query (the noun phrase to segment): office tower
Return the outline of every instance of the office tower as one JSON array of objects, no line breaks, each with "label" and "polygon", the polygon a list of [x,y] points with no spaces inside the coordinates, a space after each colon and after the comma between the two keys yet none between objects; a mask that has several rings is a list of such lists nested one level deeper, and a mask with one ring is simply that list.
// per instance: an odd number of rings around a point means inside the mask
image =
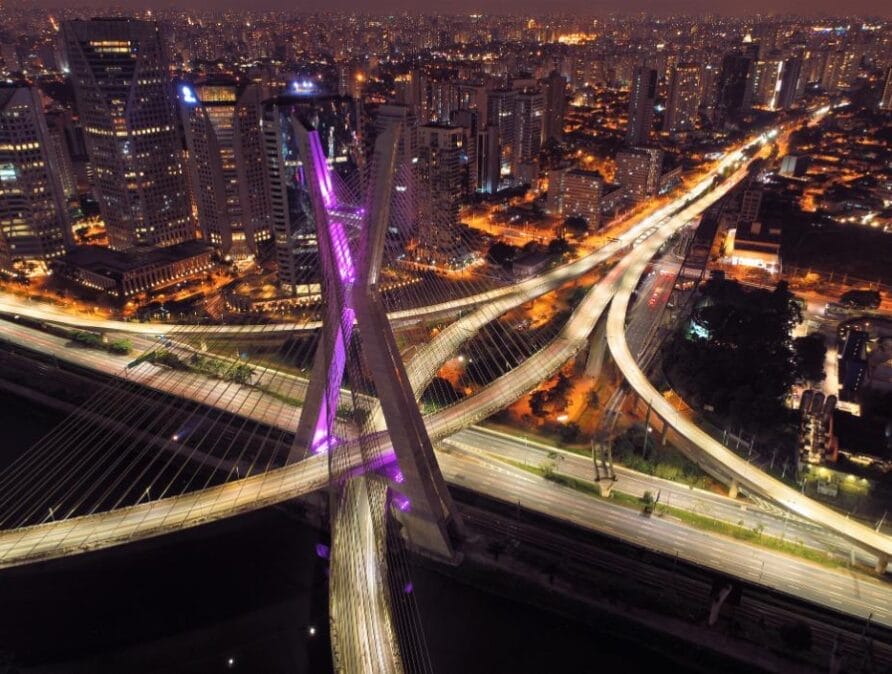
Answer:
[{"label": "office tower", "polygon": [[411,107],[407,105],[380,105],[376,112],[374,120],[374,130],[376,136],[390,128],[395,128],[397,140],[395,163],[395,171],[390,212],[390,222],[391,230],[398,231],[404,241],[415,233],[408,230],[414,223],[401,216],[408,212],[413,214],[417,212],[417,165],[415,161],[418,155],[418,126]]},{"label": "office tower", "polygon": [[511,174],[513,166],[514,156],[515,130],[516,126],[515,118],[517,90],[499,89],[488,92],[487,99],[487,127],[495,129],[499,151],[499,157],[500,175],[503,177]]},{"label": "office tower", "polygon": [[463,129],[464,137],[464,147],[462,169],[462,188],[464,196],[469,196],[477,191],[479,177],[477,167],[479,128],[479,115],[477,110],[467,109],[459,109],[452,112],[450,116],[450,123]]},{"label": "office tower", "polygon": [[437,80],[431,80],[428,85],[428,117],[425,122],[448,123],[451,111],[459,108],[459,93],[457,88],[451,81]]},{"label": "office tower", "polygon": [[[298,125],[309,130],[318,130],[321,142],[328,164],[349,183],[358,172],[359,140],[353,98],[318,94],[308,88],[292,87],[287,93],[263,102],[262,125],[265,157],[270,198],[270,222],[272,230],[280,285],[284,293],[293,296],[316,295],[319,291],[318,249],[315,227],[309,197],[307,178],[302,169],[304,164],[297,142],[296,129]],[[351,215],[344,213],[343,218],[350,219]]]},{"label": "office tower", "polygon": [[651,130],[657,86],[657,71],[649,67],[639,66],[634,70],[630,95],[628,125],[625,139],[628,145],[640,145],[647,144]]},{"label": "office tower", "polygon": [[1,43],[0,48],[0,74],[9,77],[22,71],[21,64],[18,54],[18,51],[15,44],[9,43]]},{"label": "office tower", "polygon": [[666,129],[671,133],[684,133],[694,130],[697,125],[700,104],[701,72],[700,64],[692,63],[681,63],[673,68],[670,83],[666,114]]},{"label": "office tower", "polygon": [[271,219],[270,185],[265,150],[265,141],[261,126],[263,110],[264,88],[253,83],[241,91],[235,110],[236,118],[234,133],[236,141],[236,164],[243,223],[249,247],[253,239],[255,254],[263,252],[269,248],[273,237]]},{"label": "office tower", "polygon": [[555,70],[550,73],[542,82],[542,89],[544,97],[544,107],[543,142],[553,139],[559,141],[563,140],[564,119],[566,108],[566,93],[567,83],[563,76]]},{"label": "office tower", "polygon": [[565,174],[570,168],[563,168],[561,169],[552,169],[548,171],[548,187],[546,203],[546,208],[547,212],[553,215],[559,216],[563,214],[563,187]]},{"label": "office tower", "polygon": [[421,112],[422,104],[422,93],[426,88],[426,81],[419,71],[413,70],[395,77],[395,103],[408,106],[416,120]]},{"label": "office tower", "polygon": [[43,111],[40,93],[34,87],[12,84],[0,84],[0,267],[11,269],[16,261],[47,262],[63,254],[70,243],[71,232],[63,190]]},{"label": "office tower", "polygon": [[755,104],[771,111],[777,110],[779,106],[779,98],[782,82],[783,60],[778,56],[756,62],[754,66],[753,99]]},{"label": "office tower", "polygon": [[600,223],[600,208],[604,182],[600,173],[596,171],[590,171],[576,168],[561,172],[560,189],[560,209],[559,213],[565,217],[580,217],[586,220],[590,229],[597,229]]},{"label": "office tower", "polygon": [[477,182],[479,191],[490,194],[495,194],[501,187],[501,158],[499,144],[499,134],[497,126],[488,126],[477,133]]},{"label": "office tower", "polygon": [[185,176],[181,162],[181,144],[177,133],[174,103],[158,24],[130,19],[95,19],[66,22],[63,27],[77,106],[84,129],[96,191],[111,247],[124,250],[140,246],[167,246],[196,238],[190,215]]},{"label": "office tower", "polygon": [[616,157],[615,181],[626,189],[628,195],[638,202],[657,193],[662,167],[662,151],[652,148],[633,147],[620,151]]},{"label": "office tower", "polygon": [[58,175],[66,201],[70,202],[77,199],[78,194],[77,181],[67,139],[69,130],[73,124],[72,116],[70,112],[60,109],[45,112],[45,116],[48,132],[48,140],[55,158]]},{"label": "office tower", "polygon": [[257,85],[242,86],[230,79],[207,80],[197,85],[180,84],[178,96],[187,149],[187,167],[201,227],[205,238],[225,256],[241,259],[257,254],[259,246],[270,237],[268,226],[264,227],[264,216],[251,212],[252,202],[248,194],[267,191],[263,165]]},{"label": "office tower", "polygon": [[892,66],[890,66],[886,72],[885,82],[882,91],[881,97],[879,103],[879,109],[886,111],[892,111]]},{"label": "office tower", "polygon": [[419,211],[417,259],[441,266],[454,266],[463,253],[458,229],[460,223],[459,216],[461,189],[461,157],[463,151],[464,131],[459,127],[447,125],[432,124],[419,127],[418,165],[419,169]]},{"label": "office tower", "polygon": [[803,72],[803,62],[801,57],[790,57],[785,60],[783,66],[781,84],[778,99],[778,108],[788,110],[796,106],[804,94],[805,84],[805,80]]},{"label": "office tower", "polygon": [[749,113],[752,101],[753,81],[753,57],[749,54],[737,52],[730,52],[724,56],[720,73],[717,84],[715,111],[715,119],[719,126]]},{"label": "office tower", "polygon": [[516,95],[514,145],[514,156],[512,164],[512,173],[519,182],[530,184],[535,182],[538,177],[538,160],[542,142],[543,127],[544,97],[541,91],[534,89],[519,91]]},{"label": "office tower", "polygon": [[854,47],[850,47],[833,51],[828,53],[825,61],[824,68],[820,81],[822,89],[829,93],[835,93],[852,85],[856,75],[860,56]]}]

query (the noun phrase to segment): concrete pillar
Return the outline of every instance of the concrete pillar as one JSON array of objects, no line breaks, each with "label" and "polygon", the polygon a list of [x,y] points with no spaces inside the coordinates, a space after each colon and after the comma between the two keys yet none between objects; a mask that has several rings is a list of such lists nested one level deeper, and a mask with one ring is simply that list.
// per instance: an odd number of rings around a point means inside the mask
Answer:
[{"label": "concrete pillar", "polygon": [[881,553],[878,557],[875,569],[877,573],[882,575],[886,573],[889,562],[889,556]]},{"label": "concrete pillar", "polygon": [[737,498],[739,491],[739,485],[736,479],[732,479],[728,489],[728,496],[731,498]]},{"label": "concrete pillar", "polygon": [[668,435],[671,428],[668,422],[664,420],[663,423],[663,427],[660,440],[661,446],[665,447],[667,443]]},{"label": "concrete pillar", "polygon": [[608,312],[605,311],[597,322],[590,336],[588,355],[585,367],[585,375],[591,377],[595,377],[599,376],[603,367],[607,350],[607,341],[606,334],[607,316]]}]

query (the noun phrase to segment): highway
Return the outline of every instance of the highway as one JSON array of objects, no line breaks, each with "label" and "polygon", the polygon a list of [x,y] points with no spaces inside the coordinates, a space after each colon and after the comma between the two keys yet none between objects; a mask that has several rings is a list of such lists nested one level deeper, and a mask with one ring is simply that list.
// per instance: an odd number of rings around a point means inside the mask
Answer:
[{"label": "highway", "polygon": [[[0,565],[12,566],[86,551],[159,535],[264,507],[322,488],[329,480],[326,456],[317,456],[292,465],[181,496],[154,501],[122,509],[0,533]],[[698,184],[686,199],[707,195],[675,216],[677,204],[652,222],[644,221],[631,245],[633,250],[584,297],[557,338],[524,363],[469,398],[425,419],[432,439],[442,439],[492,414],[548,378],[583,347],[595,322],[601,316],[617,290],[626,291],[640,260],[646,261],[671,234],[729,190],[742,175],[740,171],[710,193],[711,179]],[[625,520],[604,532],[650,547],[673,545],[678,554],[752,579],[758,562],[761,581],[798,594],[800,587],[834,588],[835,596],[822,596],[815,600],[861,615],[862,604],[873,608],[891,605],[886,596],[865,599],[863,593],[852,595],[852,584],[872,588],[884,586],[858,577],[831,586],[809,581],[807,575],[817,573],[806,563],[762,550],[740,557],[727,551],[716,553],[717,547],[742,544],[708,534],[663,521],[645,531],[639,518],[630,523],[628,511],[615,516]],[[531,474],[515,471],[526,493],[513,492],[553,515],[554,497],[551,484],[529,485]],[[595,513],[590,498],[583,503],[555,509],[558,515],[571,521],[595,519],[606,524],[603,513]],[[273,413],[263,404],[263,419],[293,430],[298,409],[284,405]],[[476,488],[491,494],[507,467],[497,461],[498,466],[480,471]],[[451,456],[442,461],[447,478],[462,485],[475,478],[456,470]],[[221,382],[185,383],[180,395],[200,390],[203,403],[208,399],[204,386],[218,387]],[[244,397],[258,394],[250,389],[236,386],[227,400],[241,410]],[[362,458],[354,445],[339,449],[348,455],[342,464],[358,468]],[[88,356],[104,371],[121,367],[109,364],[109,355],[98,351]],[[655,541],[654,530],[667,525],[678,529],[672,534]],[[795,569],[769,572],[766,559]],[[703,538],[696,551],[688,548],[691,537]],[[560,499],[578,499],[580,494],[561,494]],[[492,466],[475,456],[475,465]],[[144,363],[139,369],[160,370]],[[147,384],[151,385],[151,373],[145,374]],[[814,512],[805,508],[806,517]]]},{"label": "highway", "polygon": [[[848,563],[853,554],[858,562],[865,566],[872,566],[875,562],[874,558],[859,550],[854,549],[850,542],[832,534],[822,528],[779,509],[772,511],[763,509],[753,503],[688,486],[681,483],[648,475],[615,464],[617,480],[613,486],[614,490],[640,498],[646,490],[655,495],[660,494],[660,502],[665,505],[682,509],[707,517],[753,529],[760,526],[764,535],[804,544],[817,550],[831,552],[842,562]],[[529,439],[523,439],[481,427],[470,427],[442,441],[441,445],[455,447],[469,453],[507,460],[534,467],[551,462],[558,473],[593,482],[593,466],[590,458]]]},{"label": "highway", "polygon": [[846,571],[833,569],[733,539],[690,528],[670,518],[644,517],[639,512],[603,501],[494,460],[487,461],[475,455],[462,455],[458,451],[440,457],[440,464],[450,483],[464,487],[545,515],[575,524],[586,529],[631,542],[645,548],[692,562],[715,571],[778,590],[808,601],[863,618],[872,614],[872,621],[892,627],[892,586],[882,581]]},{"label": "highway", "polygon": [[816,523],[866,549],[877,556],[877,571],[885,571],[892,551],[892,539],[829,508],[800,493],[752,465],[716,440],[683,415],[652,386],[630,351],[626,337],[625,325],[630,300],[642,274],[659,247],[657,237],[645,241],[622,260],[627,264],[608,314],[607,331],[608,345],[615,362],[632,389],[651,407],[653,412],[666,422],[683,438],[697,449],[713,470],[717,468],[725,479],[734,479],[742,489],[753,495],[767,499],[800,516]]},{"label": "highway", "polygon": [[[305,461],[205,491],[193,492],[112,512],[74,518],[16,530],[0,532],[0,566],[23,564],[42,559],[67,555],[98,547],[106,547],[137,538],[154,536],[284,501],[318,488],[317,474],[313,467],[319,463],[319,456]],[[493,414],[552,376],[585,345],[593,326],[606,309],[627,269],[637,257],[625,256],[597,285],[588,291],[556,338],[533,356],[474,395],[426,418],[426,425],[432,440],[442,439]],[[295,429],[299,410],[274,399],[253,401],[248,407],[244,399],[265,395],[253,389],[195,375],[182,378],[170,392],[236,410],[250,409],[252,418],[289,429]],[[671,234],[721,197],[746,174],[741,168],[717,188],[710,191],[714,181],[708,176],[675,202],[648,216],[634,231],[633,250],[659,247]],[[128,376],[150,386],[167,381],[161,369],[146,363],[132,369]],[[356,444],[339,449],[349,455],[341,464],[356,469],[363,461]],[[102,351],[88,357],[106,373],[116,368],[105,359],[112,357]],[[741,153],[732,153],[716,170],[741,163]],[[245,482],[244,488],[230,487]],[[82,351],[68,349],[68,355]],[[273,495],[278,487],[279,501]]]}]

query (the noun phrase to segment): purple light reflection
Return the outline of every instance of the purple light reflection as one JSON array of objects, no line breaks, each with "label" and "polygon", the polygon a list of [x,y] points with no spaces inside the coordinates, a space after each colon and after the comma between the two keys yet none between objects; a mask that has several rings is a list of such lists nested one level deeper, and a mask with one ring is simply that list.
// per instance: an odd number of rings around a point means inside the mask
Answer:
[{"label": "purple light reflection", "polygon": [[313,453],[325,453],[335,446],[337,440],[333,434],[334,423],[339,399],[339,395],[345,367],[347,350],[355,318],[355,312],[349,307],[343,311],[341,327],[336,334],[336,340],[328,375],[325,396],[325,403],[322,408],[314,430],[313,440],[310,448]]}]

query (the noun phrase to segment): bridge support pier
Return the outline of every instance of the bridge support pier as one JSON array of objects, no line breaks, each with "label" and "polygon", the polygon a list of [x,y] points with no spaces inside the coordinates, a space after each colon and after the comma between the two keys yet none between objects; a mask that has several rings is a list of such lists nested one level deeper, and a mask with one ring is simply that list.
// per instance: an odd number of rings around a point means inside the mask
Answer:
[{"label": "bridge support pier", "polygon": [[879,574],[885,574],[889,563],[889,556],[884,554],[879,554],[877,560],[875,571]]},{"label": "bridge support pier", "polygon": [[728,490],[728,496],[731,498],[737,498],[739,491],[739,485],[737,479],[732,479],[729,485]]},{"label": "bridge support pier", "polygon": [[587,376],[595,378],[599,376],[602,370],[605,360],[607,349],[607,339],[606,335],[607,317],[607,312],[604,312],[601,317],[597,322],[589,338],[589,348],[584,373]]},{"label": "bridge support pier", "polygon": [[668,422],[664,420],[663,423],[663,428],[661,434],[660,440],[661,446],[665,447],[667,443],[668,437],[669,432],[671,428]]}]

